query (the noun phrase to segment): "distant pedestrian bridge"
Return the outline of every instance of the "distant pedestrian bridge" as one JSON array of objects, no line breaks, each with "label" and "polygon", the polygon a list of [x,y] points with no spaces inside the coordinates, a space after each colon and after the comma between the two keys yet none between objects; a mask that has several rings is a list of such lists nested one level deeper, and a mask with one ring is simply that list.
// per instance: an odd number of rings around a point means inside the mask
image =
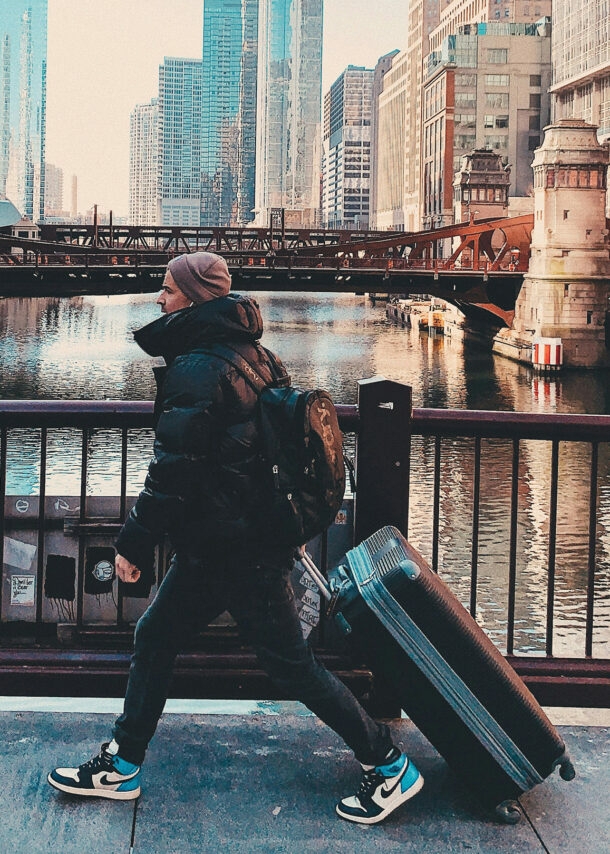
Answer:
[{"label": "distant pedestrian bridge", "polygon": [[208,250],[225,256],[236,290],[355,292],[389,296],[415,292],[429,294],[448,300],[466,311],[475,310],[492,313],[508,325],[529,261],[533,215],[508,218],[488,218],[420,232],[357,231],[316,229],[225,228],[102,225],[42,224],[38,240],[0,235],[0,294],[5,295],[66,295],[90,293],[120,293],[154,291],[159,287],[168,261],[179,253]]}]

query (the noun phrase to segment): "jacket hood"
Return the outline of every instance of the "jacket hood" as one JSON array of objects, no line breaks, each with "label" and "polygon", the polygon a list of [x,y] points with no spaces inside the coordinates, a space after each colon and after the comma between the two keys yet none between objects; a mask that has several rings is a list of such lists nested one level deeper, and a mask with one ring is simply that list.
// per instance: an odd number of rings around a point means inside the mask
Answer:
[{"label": "jacket hood", "polygon": [[233,293],[225,296],[165,315],[134,332],[134,340],[149,356],[162,356],[168,361],[172,361],[177,356],[214,342],[229,341],[255,342],[263,335],[263,323],[258,304],[253,298]]}]

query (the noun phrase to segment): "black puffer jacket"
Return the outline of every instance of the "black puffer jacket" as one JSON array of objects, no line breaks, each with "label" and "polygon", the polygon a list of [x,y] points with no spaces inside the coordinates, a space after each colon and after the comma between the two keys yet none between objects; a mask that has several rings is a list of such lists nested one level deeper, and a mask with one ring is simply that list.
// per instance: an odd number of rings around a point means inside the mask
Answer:
[{"label": "black puffer jacket", "polygon": [[[260,486],[259,441],[255,413],[257,394],[241,374],[222,357],[208,354],[216,342],[235,347],[262,377],[271,381],[274,377],[265,352],[258,344],[263,328],[259,307],[253,299],[235,293],[161,317],[133,334],[137,342],[150,356],[164,356],[167,367],[155,370],[158,388],[155,404],[155,433],[154,456],[150,464],[144,487],[117,540],[117,551],[145,572],[152,564],[154,546],[166,532],[175,548],[199,551],[229,544],[233,547],[257,542],[257,520],[264,509]],[[278,360],[280,371],[286,373]]]}]

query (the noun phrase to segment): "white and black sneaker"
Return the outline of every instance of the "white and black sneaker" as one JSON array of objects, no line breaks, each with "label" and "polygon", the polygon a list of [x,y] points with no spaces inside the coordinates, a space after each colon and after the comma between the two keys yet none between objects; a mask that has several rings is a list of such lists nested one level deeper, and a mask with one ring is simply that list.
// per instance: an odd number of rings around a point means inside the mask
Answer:
[{"label": "white and black sneaker", "polygon": [[77,768],[57,768],[48,774],[48,782],[57,789],[63,792],[80,796],[90,796],[121,800],[130,800],[139,797],[141,791],[140,784],[140,766],[128,762],[117,755],[118,744],[114,741],[103,744],[99,754]]},{"label": "white and black sneaker", "polygon": [[345,798],[336,807],[337,814],[347,820],[364,824],[374,824],[380,822],[402,804],[417,794],[423,786],[424,782],[422,775],[406,755],[395,749],[388,758],[387,764],[376,766],[363,766],[363,779],[356,795]]}]

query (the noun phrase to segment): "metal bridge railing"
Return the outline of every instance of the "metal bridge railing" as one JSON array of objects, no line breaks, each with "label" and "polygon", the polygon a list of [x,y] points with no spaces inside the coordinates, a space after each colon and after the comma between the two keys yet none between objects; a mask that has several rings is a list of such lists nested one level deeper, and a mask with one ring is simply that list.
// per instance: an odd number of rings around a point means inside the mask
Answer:
[{"label": "metal bridge railing", "polygon": [[[505,597],[493,638],[542,701],[552,705],[607,706],[610,702],[608,568],[602,540],[608,525],[610,416],[558,415],[423,409],[411,409],[411,388],[378,377],[358,383],[358,405],[338,407],[341,425],[355,451],[357,480],[352,531],[346,525],[333,527],[327,539],[315,545],[323,569],[343,550],[385,524],[394,524],[409,536],[432,566],[451,585],[476,618],[484,615],[483,627],[489,629],[489,615],[484,608],[481,561],[486,539],[481,521],[485,506],[485,485],[499,465],[487,445],[508,447],[510,458],[506,480],[494,487],[505,500],[505,546],[507,568],[499,599]],[[133,440],[152,424],[151,402],[79,401],[0,401],[0,493],[5,511],[0,517],[3,578],[0,590],[0,681],[5,691],[42,691],[46,678],[53,678],[55,690],[66,676],[66,692],[96,692],[94,683],[113,684],[125,678],[130,634],[147,598],[129,599],[121,592],[114,598],[85,595],[87,551],[111,542],[133,500],[147,463],[146,442]],[[575,491],[560,471],[561,450],[566,446],[584,448],[579,476],[586,481],[586,538],[574,559],[581,567],[583,644],[567,654],[555,648],[559,551],[558,519],[573,506]],[[236,647],[229,626],[219,626],[209,634],[204,660],[192,652],[181,658],[183,697],[204,690],[206,696],[228,696],[239,690],[266,690],[247,674],[255,667],[252,658]],[[545,564],[533,590],[526,560],[518,549],[523,523],[519,503],[532,475],[522,464],[524,452],[533,446],[548,455],[548,505],[544,511]],[[75,563],[76,607],[70,618],[55,612],[46,590],[49,553],[63,553]],[[76,432],[77,482],[73,501],[48,486],[56,478],[51,459],[57,450],[56,433]],[[312,637],[319,652],[351,682],[369,688],[364,671],[338,658],[332,626],[323,621]],[[25,444],[24,431],[36,433],[37,467],[28,495],[16,496],[12,468],[22,464],[14,445]],[[118,447],[111,454],[102,447],[102,466],[116,466],[115,495],[103,496],[104,470],[99,476],[101,485],[92,488],[93,446],[100,431],[112,434]],[[463,536],[456,570],[449,571],[445,501],[457,503]],[[537,649],[522,649],[520,608],[526,595],[541,598],[541,588],[546,607],[532,611],[538,623],[527,630],[541,639]],[[443,486],[449,470],[462,489],[444,497]],[[62,650],[54,643],[57,624],[64,633]],[[22,636],[17,647],[14,634],[20,627]],[[141,470],[133,473],[134,455]]]},{"label": "metal bridge railing", "polygon": [[[311,270],[358,271],[381,270],[389,274],[404,271],[460,272],[487,271],[491,274],[526,271],[528,267],[528,256],[513,259],[509,254],[496,269],[487,258],[461,258],[457,264],[454,259],[435,257],[412,257],[389,253],[360,257],[357,250],[333,255],[318,253],[315,247],[307,247],[299,250],[282,251],[248,250],[222,253],[232,270],[255,268],[285,272]],[[179,253],[172,251],[138,251],[118,249],[92,249],[74,248],[67,244],[65,250],[27,250],[22,254],[0,253],[0,268],[10,270],[15,276],[21,271],[30,270],[42,277],[61,271],[75,275],[92,275],[103,271],[107,275],[121,276],[131,274],[142,274],[164,269],[170,259]]]}]

